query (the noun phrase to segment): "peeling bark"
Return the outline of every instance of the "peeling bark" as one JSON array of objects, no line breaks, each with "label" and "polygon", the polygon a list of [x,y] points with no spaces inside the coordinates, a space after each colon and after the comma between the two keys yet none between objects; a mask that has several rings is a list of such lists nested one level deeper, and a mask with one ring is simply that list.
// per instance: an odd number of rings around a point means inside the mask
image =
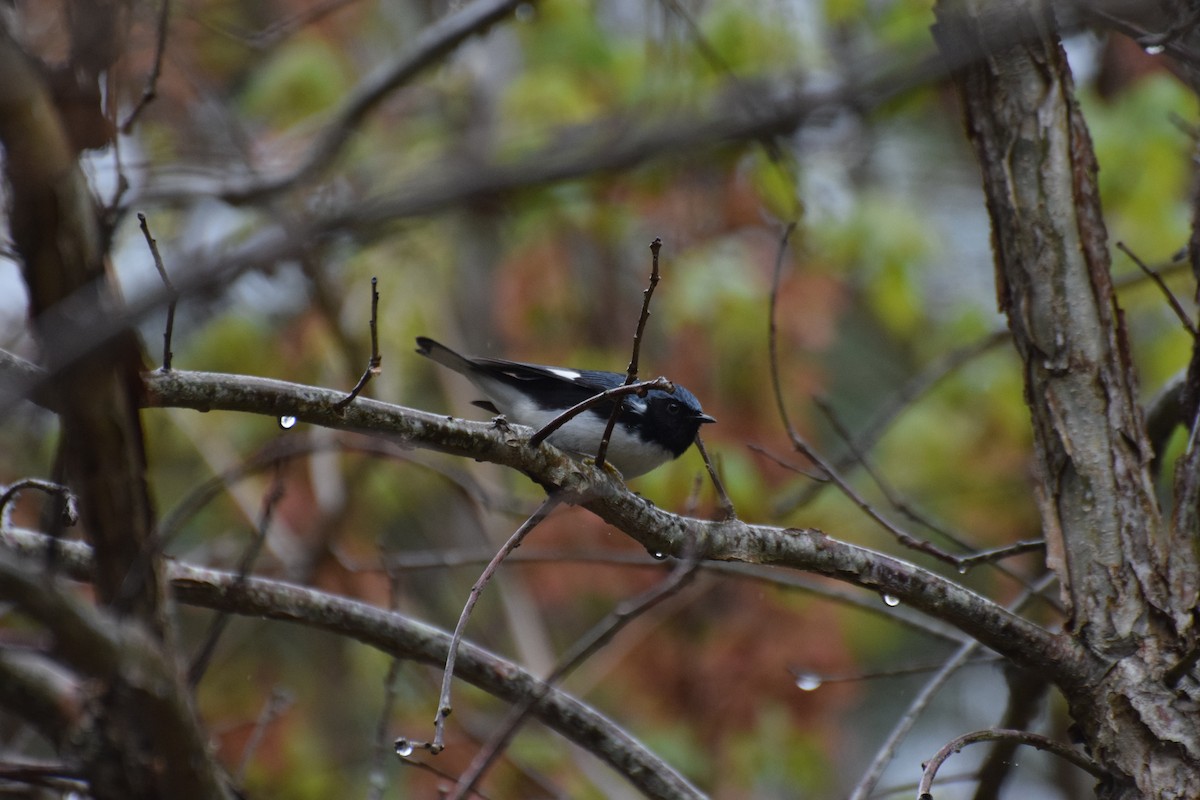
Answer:
[{"label": "peeling bark", "polygon": [[1150,470],[1152,460],[1121,313],[1113,294],[1105,228],[1095,179],[1097,167],[1086,126],[1074,97],[1072,78],[1048,7],[1036,3],[1008,4],[1006,12],[1023,14],[1021,29],[1029,34],[1021,44],[989,51],[983,10],[974,2],[939,3],[938,43],[947,53],[974,46],[986,55],[956,76],[965,111],[967,130],[979,158],[993,232],[998,294],[1024,368],[1027,401],[1034,429],[1039,504],[1052,567],[1058,573],[1070,614],[1069,627],[1085,647],[1112,665],[1098,685],[1064,686],[1079,727],[1096,758],[1115,774],[1115,781],[1100,792],[1103,797],[1200,797],[1200,728],[1195,721],[1196,699],[1180,689],[1174,667],[1192,651],[1197,559],[1191,533],[1166,524],[1156,504]]}]

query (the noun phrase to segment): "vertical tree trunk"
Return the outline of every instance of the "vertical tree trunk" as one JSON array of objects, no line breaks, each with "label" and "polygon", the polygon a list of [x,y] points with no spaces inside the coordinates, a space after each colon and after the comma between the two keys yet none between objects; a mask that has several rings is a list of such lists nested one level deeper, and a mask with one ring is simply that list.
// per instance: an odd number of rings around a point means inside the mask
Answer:
[{"label": "vertical tree trunk", "polygon": [[[78,165],[77,154],[42,79],[0,21],[0,144],[3,148],[11,231],[30,296],[30,312],[50,377],[47,395],[59,413],[62,461],[68,481],[78,496],[84,529],[94,545],[96,593],[108,610],[155,636],[172,664],[161,562],[157,551],[139,413],[140,354],[132,331],[98,347],[85,359],[72,359],[70,349],[88,338],[70,309],[107,309],[120,314],[104,271],[105,245],[97,208]],[[70,739],[73,759],[78,761],[95,798],[218,798],[227,796],[191,711],[188,692],[179,674],[147,681],[133,652],[109,677],[88,685],[93,694]]]},{"label": "vertical tree trunk", "polygon": [[[943,0],[938,6],[937,36],[942,50],[958,64],[966,48],[977,55],[957,76],[969,135],[979,158],[992,227],[999,300],[1024,366],[1027,402],[1034,427],[1039,501],[1050,566],[1058,573],[1069,614],[1069,630],[1112,667],[1088,685],[1065,687],[1078,726],[1094,756],[1115,778],[1099,792],[1104,797],[1200,798],[1200,728],[1195,713],[1195,682],[1173,669],[1191,657],[1196,589],[1195,532],[1166,524],[1156,504],[1149,467],[1151,459],[1121,313],[1110,282],[1107,236],[1100,209],[1094,155],[1049,7],[1036,2],[1005,3],[997,13],[972,0]],[[999,24],[1020,43],[989,49]]]}]

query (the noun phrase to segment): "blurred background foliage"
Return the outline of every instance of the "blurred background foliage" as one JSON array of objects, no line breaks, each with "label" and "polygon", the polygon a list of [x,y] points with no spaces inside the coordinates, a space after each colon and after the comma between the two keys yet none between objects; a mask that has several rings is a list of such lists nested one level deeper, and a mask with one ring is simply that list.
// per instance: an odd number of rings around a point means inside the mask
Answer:
[{"label": "blurred background foliage", "polygon": [[[649,241],[663,238],[662,273],[641,362],[644,377],[664,373],[691,388],[720,423],[703,431],[741,518],[812,528],[944,570],[898,545],[834,489],[819,487],[792,468],[809,466],[791,449],[773,399],[767,343],[772,278],[785,224],[798,223],[783,252],[777,311],[780,379],[790,420],[825,455],[840,459],[849,448],[813,401],[822,398],[851,432],[891,414],[869,462],[915,508],[977,549],[1040,536],[1030,484],[1030,436],[1017,361],[999,334],[986,212],[953,90],[938,84],[910,93],[868,117],[844,112],[784,139],[675,154],[629,170],[525,190],[394,223],[383,238],[339,237],[305,257],[183,302],[175,328],[176,367],[260,375],[349,389],[367,362],[370,277],[379,276],[383,373],[367,390],[378,399],[479,419],[469,386],[412,353],[413,336],[426,334],[478,355],[623,370],[650,266]],[[446,4],[405,0],[174,1],[158,95],[116,152],[96,152],[86,166],[100,200],[114,198],[121,173],[131,183],[124,202],[147,215],[171,273],[186,272],[189,254],[226,249],[264,224],[406,184],[419,168],[447,155],[469,163],[538,152],[572,136],[568,126],[611,118],[613,135],[709,105],[712,96],[756,83],[807,84],[836,79],[864,60],[897,58],[930,47],[931,4],[909,0],[618,0],[548,0],[527,6],[387,98],[316,182],[259,204],[230,205],[200,191],[154,201],[163,181],[268,175],[296,161],[352,88],[447,11]],[[953,646],[896,624],[876,597],[862,610],[761,579],[710,571],[603,649],[565,686],[632,731],[715,797],[826,797],[845,792],[923,679],[922,675],[833,682],[802,692],[795,673],[846,676],[937,663]],[[540,490],[521,477],[486,466],[237,414],[145,413],[158,513],[168,519],[213,481],[218,488],[172,532],[172,556],[231,568],[250,539],[272,485],[283,487],[258,571],[394,607],[443,628],[451,627],[483,560],[535,505]],[[199,692],[200,711],[253,798],[365,797],[389,662],[372,649],[280,623],[235,619]],[[1186,303],[1192,292],[1172,256],[1186,243],[1194,99],[1162,62],[1126,41],[1082,34],[1067,43],[1098,155],[1109,233],[1158,268]],[[539,672],[615,604],[662,579],[667,568],[585,512],[570,509],[544,523],[484,597],[467,635]],[[529,725],[485,786],[487,797],[622,797],[630,791],[614,776],[551,733]],[[1146,399],[1186,364],[1191,342],[1156,288],[1119,252],[1113,256]],[[884,781],[892,787],[916,780],[916,765],[950,735],[997,722],[1004,694],[998,669],[971,668],[942,697]],[[53,418],[25,409],[2,424],[0,480],[52,473]],[[632,485],[662,507],[710,516],[717,508],[695,451]],[[450,775],[463,769],[505,709],[460,685],[447,751],[432,763]],[[402,664],[387,735],[424,736],[436,706],[436,670]],[[112,89],[121,104],[137,98],[155,51],[156,3],[136,4],[132,38]],[[128,291],[158,281],[135,220],[128,214],[115,232],[113,268]],[[0,266],[3,347],[30,355],[17,268],[10,259]],[[62,47],[56,4],[22,4],[29,48],[49,57]],[[386,797],[432,797],[439,777],[385,758]],[[1072,797],[1071,780],[1028,755],[1019,776],[1032,796]],[[900,392],[950,354],[975,346],[980,352],[910,403]],[[961,577],[972,588],[1007,602],[1020,585],[986,566]],[[893,519],[940,540],[893,509],[861,468],[847,467],[854,486]],[[209,614],[180,607],[187,643],[199,642]],[[159,360],[162,315],[143,327],[150,364]],[[39,508],[32,498],[18,506],[16,520],[35,525]],[[1040,570],[1036,554],[1008,564],[1026,577]]]}]

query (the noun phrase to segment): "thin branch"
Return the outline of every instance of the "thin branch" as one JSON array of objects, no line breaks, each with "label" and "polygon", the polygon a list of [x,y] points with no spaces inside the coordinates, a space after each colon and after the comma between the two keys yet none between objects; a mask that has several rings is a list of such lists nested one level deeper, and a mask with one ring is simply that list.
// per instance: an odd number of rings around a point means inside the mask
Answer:
[{"label": "thin branch", "polygon": [[335,160],[365,118],[390,94],[451,53],[466,39],[486,31],[492,26],[510,16],[516,8],[529,0],[475,0],[426,28],[391,62],[382,66],[360,83],[325,127],[301,160],[293,169],[278,175],[251,179],[229,187],[221,193],[225,199],[236,204],[256,201],[294,188],[316,177]]},{"label": "thin branch", "polygon": [[1045,540],[1039,539],[1037,540],[1026,540],[981,551],[965,556],[960,556],[958,567],[961,572],[965,572],[982,563],[993,563],[1000,560],[1010,558],[1027,553],[1045,551]]},{"label": "thin branch", "polygon": [[1046,751],[1063,759],[1101,780],[1109,778],[1109,774],[1094,761],[1079,751],[1041,735],[1025,731],[1004,729],[986,729],[962,735],[946,743],[924,766],[922,778],[918,787],[918,800],[933,800],[932,786],[938,770],[947,759],[969,745],[981,742],[1004,740],[1013,740],[1020,744],[1034,747],[1039,750]]},{"label": "thin branch", "polygon": [[[633,341],[630,361],[628,366],[624,385],[628,386],[637,382],[639,366],[640,350],[646,324],[650,315],[649,308],[654,291],[660,281],[659,258],[662,243],[660,238],[655,238],[650,245],[652,256],[652,266],[648,286],[643,292],[643,301]],[[607,421],[595,459],[598,467],[603,467],[611,436],[624,405],[623,394],[615,403]]]},{"label": "thin branch", "polygon": [[493,736],[479,752],[459,779],[450,800],[464,800],[467,793],[474,791],[485,773],[509,744],[528,715],[534,704],[548,690],[562,681],[587,659],[606,644],[631,622],[664,600],[676,594],[694,577],[698,562],[694,555],[681,560],[664,580],[634,598],[622,603],[580,638],[561,658],[558,664],[545,679],[537,694],[512,709]]},{"label": "thin branch", "polygon": [[381,367],[382,357],[379,352],[377,328],[377,319],[379,296],[377,289],[377,277],[373,276],[371,280],[371,314],[369,324],[371,343],[371,354],[367,367],[355,386],[347,396],[334,405],[334,411],[340,413],[358,396],[372,378],[382,372]]},{"label": "thin branch", "polygon": [[137,119],[148,105],[157,97],[157,85],[160,78],[169,28],[170,0],[160,0],[160,7],[157,27],[155,53],[151,71],[147,77],[140,99],[121,125],[119,129],[122,134],[129,135]]},{"label": "thin branch", "polygon": [[1126,246],[1124,242],[1118,241],[1114,246],[1132,260],[1146,276],[1153,280],[1165,297],[1173,311],[1184,327],[1193,338],[1200,336],[1195,324],[1183,308],[1179,300],[1165,283],[1159,274],[1152,269]]},{"label": "thin branch", "polygon": [[260,712],[253,729],[245,744],[234,775],[236,781],[239,785],[244,782],[245,774],[254,755],[262,743],[271,724],[283,714],[294,702],[294,698],[291,693],[277,686],[271,693],[267,701]]},{"label": "thin branch", "polygon": [[769,300],[768,329],[768,346],[769,368],[776,408],[785,430],[790,438],[794,438],[797,432],[788,413],[782,385],[778,352],[778,334],[777,317],[779,292],[788,241],[796,226],[796,222],[790,222],[785,227],[780,237],[777,249]]},{"label": "thin branch", "polygon": [[[248,577],[265,541],[274,511],[284,494],[284,486],[281,476],[277,473],[274,480],[263,501],[261,516],[252,539],[243,553],[238,568],[238,574],[243,581]],[[209,665],[219,640],[230,620],[229,615],[222,613],[214,617],[204,641],[193,660],[188,671],[188,685],[194,689],[203,677]]]},{"label": "thin branch", "polygon": [[736,509],[732,503],[703,443],[702,437],[697,433],[695,440],[695,444],[701,455],[710,479],[714,487],[722,513],[720,519],[728,520],[737,518]]},{"label": "thin branch", "polygon": [[557,494],[550,494],[528,519],[518,528],[487,565],[471,589],[452,636],[444,670],[438,708],[435,718],[435,734],[431,742],[425,743],[402,738],[397,740],[397,749],[412,748],[425,749],[435,755],[444,749],[445,718],[452,712],[451,699],[451,687],[456,659],[467,621],[483,590],[505,558],[520,546],[525,537],[562,501]]},{"label": "thin branch", "polygon": [[[146,216],[138,211],[137,216],[139,224],[153,259],[154,264],[170,297],[167,306],[167,315],[163,337],[164,342],[163,349],[162,370],[170,371],[173,356],[171,348],[174,321],[179,293],[175,289],[166,270],[156,242],[149,229]],[[163,0],[165,8],[168,0]]]},{"label": "thin branch", "polygon": [[[893,757],[900,743],[907,735],[920,715],[950,678],[962,667],[969,663],[981,645],[977,640],[962,645],[927,683],[909,705],[908,709],[897,721],[850,795],[848,800],[865,800],[872,795],[884,770]],[[1019,610],[1054,580],[1054,575],[1046,575],[1039,585],[1022,593],[1009,608]]]},{"label": "thin branch", "polygon": [[926,540],[916,537],[894,523],[885,516],[851,486],[834,465],[822,456],[802,437],[793,430],[790,435],[795,449],[819,467],[853,504],[895,537],[900,544],[911,549],[928,554],[939,560],[958,567],[958,558]]},{"label": "thin branch", "polygon": [[67,486],[54,482],[33,478],[24,478],[3,487],[3,492],[0,496],[0,529],[10,528],[12,507],[20,492],[29,489],[40,491],[59,499],[62,504],[61,523],[66,526],[74,526],[79,520],[78,500]]},{"label": "thin branch", "polygon": [[[862,467],[882,493],[889,504],[912,521],[927,528],[965,551],[973,549],[964,538],[937,524],[915,510],[870,463],[864,454],[858,451],[849,432],[834,409],[825,399],[814,397],[814,403],[849,449],[850,454]],[[989,564],[1025,588],[1031,587],[1028,579],[997,562],[1002,559],[1020,553],[1027,552],[1031,549],[1024,542],[969,555],[957,555],[952,562],[961,575],[973,567],[982,564]]]},{"label": "thin branch", "polygon": [[[852,673],[827,674],[791,667],[787,668],[796,681],[797,687],[804,691],[814,691],[827,684],[838,683],[855,683],[883,679],[926,674],[944,669],[945,661],[932,664],[922,664],[875,670],[865,670]],[[963,666],[992,666],[1000,661],[1000,656],[984,654],[964,662]]]},{"label": "thin branch", "polygon": [[[897,418],[920,398],[953,373],[971,361],[1011,338],[1007,330],[996,330],[977,341],[944,354],[933,360],[905,383],[879,408],[875,411],[854,439],[854,450],[861,453],[869,452]],[[824,486],[808,486],[781,502],[775,510],[778,515],[785,515],[808,503]],[[837,458],[834,463],[838,470],[845,471],[857,465],[853,455],[849,453]]]},{"label": "thin branch", "polygon": [[674,384],[663,376],[650,381],[642,381],[621,385],[594,395],[564,411],[530,436],[528,444],[532,448],[539,446],[548,437],[572,419],[587,410],[616,398],[631,394],[640,394],[653,389],[674,392]]}]

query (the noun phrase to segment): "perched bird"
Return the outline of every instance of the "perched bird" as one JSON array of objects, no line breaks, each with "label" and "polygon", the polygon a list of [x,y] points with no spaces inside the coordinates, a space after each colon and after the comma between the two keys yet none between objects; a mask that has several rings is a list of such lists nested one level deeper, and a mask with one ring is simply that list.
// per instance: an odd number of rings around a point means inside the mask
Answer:
[{"label": "perched bird", "polygon": [[[625,384],[625,375],[612,372],[570,369],[496,359],[466,357],[429,338],[417,337],[417,352],[467,377],[488,399],[474,403],[494,413],[503,413],[509,421],[539,429],[568,409],[600,392]],[[627,478],[644,474],[681,455],[691,446],[701,425],[717,421],[703,412],[698,399],[684,387],[676,385],[674,393],[650,389],[645,396],[627,395],[609,441],[607,460]],[[615,401],[611,400],[584,411],[548,437],[548,441],[561,449],[589,456],[596,454]]]}]

